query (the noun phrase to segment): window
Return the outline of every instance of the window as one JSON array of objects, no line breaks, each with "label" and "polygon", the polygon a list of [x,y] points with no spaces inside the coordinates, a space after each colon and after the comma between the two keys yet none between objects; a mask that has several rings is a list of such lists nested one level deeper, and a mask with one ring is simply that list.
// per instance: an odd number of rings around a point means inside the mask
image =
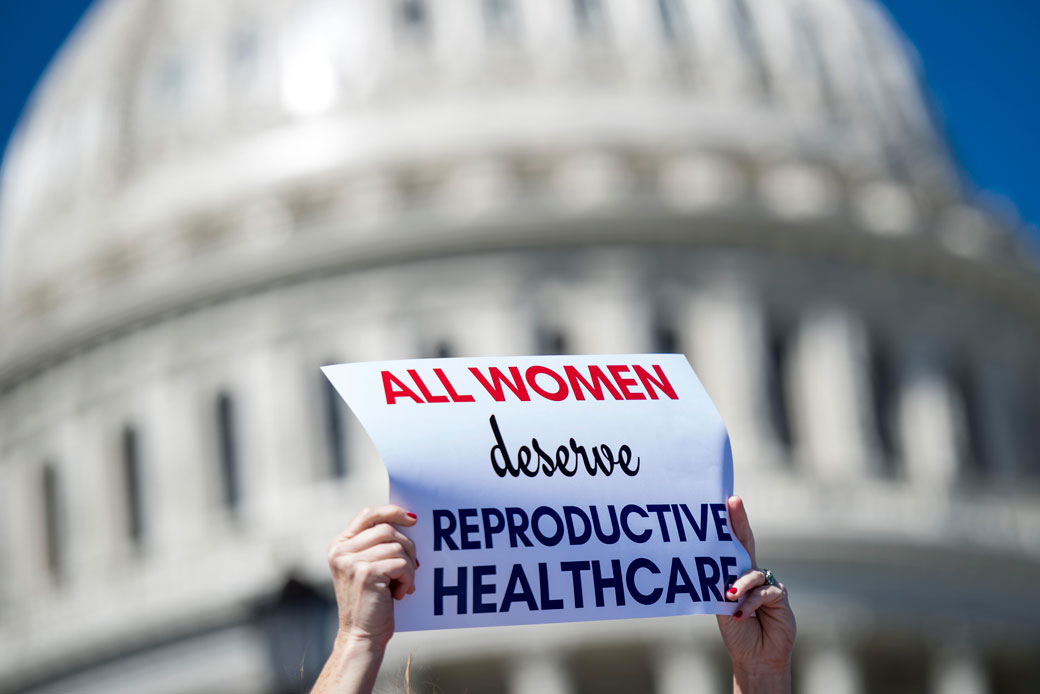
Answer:
[{"label": "window", "polygon": [[688,42],[689,36],[687,25],[687,17],[680,0],[657,0],[658,12],[661,24],[661,31],[666,40],[672,43]]},{"label": "window", "polygon": [[604,32],[606,21],[605,12],[601,0],[571,0],[577,29],[580,35],[587,36]]},{"label": "window", "polygon": [[961,404],[964,421],[964,440],[969,458],[968,462],[973,472],[982,474],[989,467],[985,449],[981,407],[979,398],[977,378],[969,363],[962,361],[954,366],[951,375],[951,382],[957,397]]},{"label": "window", "polygon": [[46,567],[52,579],[58,582],[63,576],[65,567],[64,526],[63,509],[61,505],[61,491],[58,473],[53,464],[47,462],[43,467],[41,479],[41,499],[42,503]]},{"label": "window", "polygon": [[766,377],[771,421],[778,440],[785,448],[790,448],[792,441],[792,434],[789,411],[789,400],[787,388],[788,337],[781,326],[769,325],[767,339],[767,372]]},{"label": "window", "polygon": [[658,353],[667,354],[678,352],[678,337],[671,320],[665,315],[659,313],[655,318],[652,330],[653,350]]},{"label": "window", "polygon": [[123,428],[122,437],[122,473],[124,489],[125,517],[125,529],[127,536],[136,548],[140,548],[143,541],[144,531],[144,525],[142,491],[142,478],[139,437],[135,428],[129,425]]},{"label": "window", "polygon": [[184,103],[186,85],[187,71],[184,59],[176,55],[170,55],[165,58],[160,65],[158,79],[158,88],[161,104],[168,108],[175,108],[180,106]]},{"label": "window", "polygon": [[770,92],[770,84],[769,77],[766,71],[763,54],[756,31],[755,24],[746,0],[732,0],[733,14],[737,37],[743,51],[750,60],[755,78],[766,95]]},{"label": "window", "polygon": [[546,355],[561,355],[567,353],[566,337],[561,330],[553,328],[545,329],[539,330],[537,338],[538,353]]},{"label": "window", "polygon": [[401,38],[412,43],[424,43],[428,39],[429,29],[429,10],[425,0],[400,0],[397,4],[396,22]]},{"label": "window", "polygon": [[215,413],[217,429],[217,438],[222,501],[229,510],[236,509],[240,501],[241,494],[240,485],[239,454],[237,437],[235,404],[233,398],[227,392],[222,392],[217,397],[215,405]]},{"label": "window", "polygon": [[239,28],[233,33],[230,54],[234,75],[239,78],[248,79],[255,77],[258,72],[260,47],[259,34],[253,26],[244,26]]},{"label": "window", "polygon": [[1020,435],[1022,449],[1020,453],[1020,458],[1024,467],[1024,472],[1027,477],[1040,478],[1040,424],[1040,377],[1034,376],[1027,394],[1027,399],[1022,410],[1024,418]]},{"label": "window", "polygon": [[519,17],[514,0],[483,0],[483,12],[486,25],[490,34],[497,37],[503,37],[516,36],[519,28]]},{"label": "window", "polygon": [[[328,453],[329,471],[332,477],[341,478],[346,475],[348,467],[347,454],[346,411],[344,402],[330,381],[322,375],[322,386],[326,445]],[[324,363],[337,363],[334,359]]]},{"label": "window", "polygon": [[874,341],[870,348],[869,361],[873,416],[878,440],[883,458],[883,473],[887,476],[893,476],[895,472],[896,434],[895,429],[894,408],[896,404],[897,388],[897,380],[888,350],[878,341]]}]

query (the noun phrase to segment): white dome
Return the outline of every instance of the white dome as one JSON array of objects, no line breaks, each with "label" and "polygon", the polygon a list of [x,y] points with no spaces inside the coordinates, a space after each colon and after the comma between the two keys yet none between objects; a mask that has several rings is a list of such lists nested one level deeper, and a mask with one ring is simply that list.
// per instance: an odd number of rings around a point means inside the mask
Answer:
[{"label": "white dome", "polygon": [[240,201],[249,201],[333,170],[359,173],[501,156],[607,147],[654,155],[703,150],[747,157],[808,160],[856,179],[894,179],[946,188],[952,179],[902,43],[875,5],[863,1],[713,2],[456,3],[271,0],[249,3],[213,3],[202,0],[111,0],[95,6],[47,74],[16,134],[4,165],[0,220],[5,246],[3,274],[8,291],[46,303],[56,278],[102,274],[162,252],[142,247]]}]

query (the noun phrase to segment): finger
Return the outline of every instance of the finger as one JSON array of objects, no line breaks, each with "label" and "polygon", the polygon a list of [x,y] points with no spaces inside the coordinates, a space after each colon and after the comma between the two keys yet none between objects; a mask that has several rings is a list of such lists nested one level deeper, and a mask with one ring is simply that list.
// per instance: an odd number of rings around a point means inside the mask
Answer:
[{"label": "finger", "polygon": [[408,561],[414,569],[414,562],[405,549],[398,543],[385,543],[372,546],[361,552],[356,555],[357,561],[374,562],[386,559],[395,558],[402,558]]},{"label": "finger", "polygon": [[414,567],[407,558],[398,556],[375,561],[370,564],[375,574],[383,577],[394,598],[400,600],[405,596],[414,585]]},{"label": "finger", "polygon": [[366,529],[382,523],[390,523],[401,526],[409,527],[415,524],[417,520],[415,515],[396,505],[384,505],[382,506],[365,508],[357,515],[342,536],[345,539],[354,537]]},{"label": "finger", "polygon": [[759,609],[782,603],[786,600],[786,588],[781,584],[765,585],[753,589],[746,594],[745,598],[733,616],[740,621],[751,616]]},{"label": "finger", "polygon": [[765,584],[766,580],[764,573],[758,569],[753,569],[746,572],[734,582],[732,586],[727,589],[726,596],[728,600],[735,601],[753,589],[757,587]]},{"label": "finger", "polygon": [[388,523],[382,523],[362,531],[356,536],[342,543],[343,551],[360,553],[372,547],[382,544],[394,544],[403,547],[410,561],[417,567],[417,563],[414,542],[392,525]]},{"label": "finger", "polygon": [[752,567],[757,566],[755,555],[755,542],[742,499],[734,495],[727,500],[727,507],[729,515],[730,526],[737,538],[749,554]]}]

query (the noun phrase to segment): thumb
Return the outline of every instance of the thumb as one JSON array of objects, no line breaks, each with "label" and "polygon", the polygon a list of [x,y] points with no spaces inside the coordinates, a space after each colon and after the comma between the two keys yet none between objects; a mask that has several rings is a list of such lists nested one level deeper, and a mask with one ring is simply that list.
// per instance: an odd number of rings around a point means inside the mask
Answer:
[{"label": "thumb", "polygon": [[730,525],[737,538],[749,554],[752,566],[757,566],[755,554],[755,542],[742,499],[734,494],[727,501]]}]

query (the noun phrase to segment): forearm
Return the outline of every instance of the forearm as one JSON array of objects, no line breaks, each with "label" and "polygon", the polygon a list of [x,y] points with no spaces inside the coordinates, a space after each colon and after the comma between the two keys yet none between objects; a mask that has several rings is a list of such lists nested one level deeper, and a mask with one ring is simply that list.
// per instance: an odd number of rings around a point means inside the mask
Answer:
[{"label": "forearm", "polygon": [[791,694],[791,674],[789,669],[781,672],[771,673],[755,673],[734,669],[733,684],[733,694]]},{"label": "forearm", "polygon": [[312,694],[371,694],[384,654],[384,647],[365,640],[351,638],[344,635],[338,635],[334,644],[332,652],[325,664],[312,691]]}]

